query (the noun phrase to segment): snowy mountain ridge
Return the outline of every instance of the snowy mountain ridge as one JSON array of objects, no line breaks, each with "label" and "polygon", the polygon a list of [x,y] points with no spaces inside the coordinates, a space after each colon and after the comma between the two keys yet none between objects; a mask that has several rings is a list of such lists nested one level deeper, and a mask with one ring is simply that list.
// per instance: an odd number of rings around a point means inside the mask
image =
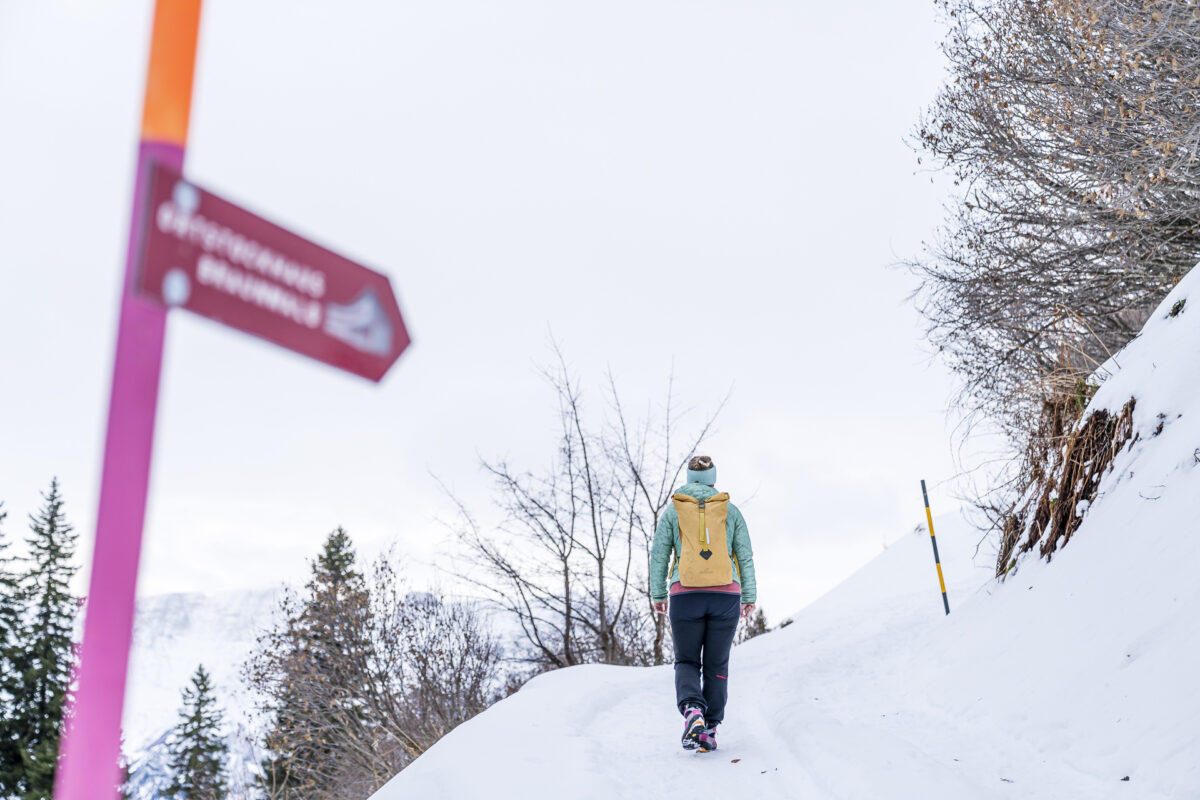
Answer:
[{"label": "snowy mountain ridge", "polygon": [[217,703],[223,714],[230,757],[227,763],[233,798],[241,795],[262,755],[254,744],[260,733],[250,693],[240,679],[240,669],[249,656],[261,631],[270,626],[278,601],[280,589],[239,591],[208,595],[194,593],[158,595],[138,599],[123,727],[125,746],[133,779],[129,784],[133,800],[152,800],[169,782],[167,736],[178,720],[182,692],[200,663],[211,673]]},{"label": "snowy mountain ridge", "polygon": [[1200,270],[1194,270],[1171,292],[1134,341],[1109,362],[1089,409],[1118,410],[1135,397],[1134,439],[1117,455],[1071,540],[1048,562],[1029,554],[1002,583],[992,578],[993,553],[976,553],[979,534],[960,520],[935,520],[949,585],[952,614],[943,616],[927,536],[908,536],[794,618],[793,624],[735,648],[730,665],[730,701],[717,752],[700,755],[681,751],[670,668],[574,667],[539,676],[511,696],[450,733],[376,794],[374,800],[420,797],[644,797],[700,791],[710,796],[820,799],[899,798],[1173,798],[1200,798],[1200,693],[1193,691],[1200,658],[1195,632],[1200,615],[1200,584],[1192,575],[1200,557],[1196,520],[1200,515]]}]

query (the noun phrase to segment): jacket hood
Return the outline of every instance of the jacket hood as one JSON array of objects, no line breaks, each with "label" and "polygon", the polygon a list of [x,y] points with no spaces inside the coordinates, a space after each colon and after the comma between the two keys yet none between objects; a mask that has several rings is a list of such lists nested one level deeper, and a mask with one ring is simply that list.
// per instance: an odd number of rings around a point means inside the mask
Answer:
[{"label": "jacket hood", "polygon": [[676,493],[681,494],[685,494],[698,500],[703,499],[707,500],[709,498],[720,493],[713,487],[703,484],[693,482],[685,484],[677,489]]}]

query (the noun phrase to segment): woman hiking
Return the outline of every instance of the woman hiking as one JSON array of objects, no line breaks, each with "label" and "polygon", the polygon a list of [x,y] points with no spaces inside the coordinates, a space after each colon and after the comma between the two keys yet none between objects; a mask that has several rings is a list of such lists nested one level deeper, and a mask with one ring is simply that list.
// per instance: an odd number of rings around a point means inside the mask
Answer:
[{"label": "woman hiking", "polygon": [[716,750],[715,730],[724,717],[727,694],[728,659],[739,619],[748,617],[755,609],[756,587],[751,544],[744,517],[726,494],[715,491],[716,469],[710,456],[695,456],[688,464],[686,484],[677,490],[657,526],[651,551],[650,586],[654,611],[669,616],[674,645],[676,702],[685,722],[682,742],[684,749]]}]

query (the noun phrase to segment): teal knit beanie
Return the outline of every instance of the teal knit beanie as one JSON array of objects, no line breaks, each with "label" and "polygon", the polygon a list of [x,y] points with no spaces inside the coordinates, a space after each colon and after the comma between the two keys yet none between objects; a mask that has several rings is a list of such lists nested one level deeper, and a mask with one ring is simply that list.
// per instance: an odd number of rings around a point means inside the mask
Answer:
[{"label": "teal knit beanie", "polygon": [[688,465],[687,474],[688,483],[698,483],[714,487],[716,480],[716,468],[711,458],[707,456],[696,456],[691,459]]}]

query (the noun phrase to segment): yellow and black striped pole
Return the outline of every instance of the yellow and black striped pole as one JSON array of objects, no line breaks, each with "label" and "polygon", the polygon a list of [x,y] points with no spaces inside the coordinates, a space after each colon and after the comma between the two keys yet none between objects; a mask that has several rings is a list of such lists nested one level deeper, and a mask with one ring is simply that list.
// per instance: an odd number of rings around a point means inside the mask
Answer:
[{"label": "yellow and black striped pole", "polygon": [[927,493],[925,480],[921,480],[921,485],[929,529],[933,550],[945,612],[948,615],[950,611],[945,583],[944,579],[932,520],[932,516]]}]

